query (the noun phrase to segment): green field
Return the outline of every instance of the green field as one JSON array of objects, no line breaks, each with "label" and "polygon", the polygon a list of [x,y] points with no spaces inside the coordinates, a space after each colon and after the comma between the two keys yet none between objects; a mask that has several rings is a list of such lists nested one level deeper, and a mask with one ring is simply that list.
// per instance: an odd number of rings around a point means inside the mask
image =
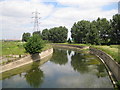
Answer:
[{"label": "green field", "polygon": [[24,43],[20,42],[11,41],[7,41],[5,42],[0,42],[2,49],[2,55],[11,55],[9,54],[14,55],[22,55],[26,54],[25,51],[25,50],[23,46]]},{"label": "green field", "polygon": [[[1,53],[0,54],[0,58],[2,57],[2,59],[0,59],[0,63],[1,64],[5,64],[11,62],[15,60],[19,60],[18,59],[22,57],[20,56],[24,56],[29,54],[27,53],[26,52],[24,48],[24,42],[12,41],[6,41],[4,42],[0,42],[0,47]],[[46,50],[52,47],[51,45],[47,44],[45,44],[43,49],[42,47],[42,51]]]},{"label": "green field", "polygon": [[[25,51],[24,46],[23,48],[24,43],[22,42],[8,41],[6,42],[0,42],[1,47],[0,45],[0,47],[2,52],[2,55],[23,55],[27,54]],[[44,48],[41,50],[43,51],[48,49],[51,48],[51,45],[47,44],[45,44]]]},{"label": "green field", "polygon": [[[71,44],[69,45],[73,45],[86,46],[90,46],[96,48],[105,52],[111,56],[112,56],[114,60],[118,62],[120,65],[120,45],[112,45],[108,46],[106,45],[97,45],[83,44]],[[67,43],[57,43],[60,44],[69,44]]]}]

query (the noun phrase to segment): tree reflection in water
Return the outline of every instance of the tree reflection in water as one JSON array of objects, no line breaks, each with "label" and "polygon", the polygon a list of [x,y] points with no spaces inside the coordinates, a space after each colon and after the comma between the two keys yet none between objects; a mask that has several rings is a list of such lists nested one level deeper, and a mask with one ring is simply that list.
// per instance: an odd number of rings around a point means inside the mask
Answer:
[{"label": "tree reflection in water", "polygon": [[101,65],[97,65],[98,74],[97,72],[98,79],[99,77],[103,77],[107,76],[107,73],[105,72],[105,68],[103,64],[99,64]]},{"label": "tree reflection in water", "polygon": [[72,58],[71,63],[72,66],[74,70],[82,73],[87,72],[88,72],[88,68],[87,65],[89,65],[85,62],[87,62],[85,56],[83,54],[79,53],[78,53],[74,52],[76,53],[70,58]]},{"label": "tree reflection in water", "polygon": [[30,85],[31,86],[35,88],[41,87],[39,86],[42,84],[44,77],[43,70],[42,72],[39,68],[39,63],[38,62],[34,62],[30,70],[26,72],[25,79],[26,77],[26,80]]},{"label": "tree reflection in water", "polygon": [[58,49],[54,49],[54,51],[51,61],[52,62],[56,63],[54,64],[64,65],[68,62],[67,55],[66,51],[64,50]]}]

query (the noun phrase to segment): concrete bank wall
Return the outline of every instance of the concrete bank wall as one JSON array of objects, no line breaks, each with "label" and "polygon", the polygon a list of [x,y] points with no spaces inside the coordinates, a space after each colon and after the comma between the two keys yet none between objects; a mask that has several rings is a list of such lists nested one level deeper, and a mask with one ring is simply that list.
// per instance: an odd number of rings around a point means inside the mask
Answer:
[{"label": "concrete bank wall", "polygon": [[90,47],[90,52],[100,57],[105,63],[111,71],[112,73],[115,77],[117,81],[120,80],[120,65],[109,55],[102,51],[95,48]]},{"label": "concrete bank wall", "polygon": [[53,52],[53,48],[52,48],[50,49],[49,49],[40,53],[37,54],[29,55],[14,62],[12,62],[2,66],[0,66],[0,68],[2,68],[2,70],[0,72],[1,73],[9,70],[14,69],[21,66],[31,63],[35,61],[40,60],[52,54]]},{"label": "concrete bank wall", "polygon": [[89,46],[84,46],[74,45],[62,44],[51,44],[54,46],[67,48],[76,49],[89,49]]}]

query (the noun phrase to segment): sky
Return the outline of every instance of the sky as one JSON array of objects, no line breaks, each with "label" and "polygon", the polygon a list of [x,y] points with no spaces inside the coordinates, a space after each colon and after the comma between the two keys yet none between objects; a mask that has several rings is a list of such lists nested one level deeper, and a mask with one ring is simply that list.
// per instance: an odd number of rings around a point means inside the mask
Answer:
[{"label": "sky", "polygon": [[31,13],[37,10],[40,14],[38,16],[42,18],[38,21],[40,22],[39,28],[42,32],[43,29],[57,27],[62,26],[66,26],[66,29],[67,27],[69,31],[68,36],[69,38],[71,34],[70,32],[71,28],[75,22],[82,20],[90,20],[88,21],[96,20],[98,17],[103,18],[107,18],[109,21],[112,17],[112,16],[118,13],[118,1],[120,0],[0,0],[0,37],[3,39],[21,39],[24,32],[28,32],[32,33],[33,31],[34,19],[30,17],[32,17],[35,16]]}]

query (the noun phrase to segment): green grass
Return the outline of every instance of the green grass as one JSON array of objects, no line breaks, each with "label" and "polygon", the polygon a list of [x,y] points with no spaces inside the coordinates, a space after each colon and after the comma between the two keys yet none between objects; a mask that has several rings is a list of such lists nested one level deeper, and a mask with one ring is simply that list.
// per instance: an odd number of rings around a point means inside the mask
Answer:
[{"label": "green grass", "polygon": [[68,43],[55,43],[58,44],[64,44],[73,45],[84,46],[90,46],[90,44],[80,44]]},{"label": "green grass", "polygon": [[96,48],[105,52],[111,56],[113,57],[113,59],[119,63],[120,63],[120,55],[119,51],[120,49],[120,45],[112,45],[108,46],[106,45],[100,46],[102,45],[92,45],[92,47]]},{"label": "green grass", "polygon": [[48,49],[52,48],[52,45],[48,44],[45,44],[44,48],[42,48],[42,51],[44,51]]},{"label": "green grass", "polygon": [[[25,44],[21,42],[10,41],[6,41],[8,42],[0,42],[0,46],[1,44],[0,48],[2,52],[2,54],[0,56],[3,55],[11,55],[9,54],[14,55],[23,55],[27,54],[23,46]],[[43,47],[42,51],[46,50],[50,48],[52,48],[52,46],[48,44],[45,44],[44,49]]]},{"label": "green grass", "polygon": [[[0,54],[0,56],[5,56],[7,60],[7,61],[4,61],[1,63],[0,64],[5,64],[13,61],[19,58],[13,58],[13,56],[9,56],[9,55],[27,55],[28,53],[26,53],[25,49],[24,49],[24,43],[21,42],[15,42],[15,41],[0,42],[0,49],[3,52]],[[41,52],[53,47],[50,44],[46,44],[44,45],[44,48],[42,48]],[[13,58],[13,59],[9,60],[9,58]],[[20,57],[19,57],[20,58]]]},{"label": "green grass", "polygon": [[23,46],[24,43],[20,42],[10,41],[6,41],[8,42],[0,42],[0,44],[3,44],[1,45],[2,49],[2,55],[11,55],[9,54],[14,55],[22,55],[26,54],[25,51],[24,47]]}]

